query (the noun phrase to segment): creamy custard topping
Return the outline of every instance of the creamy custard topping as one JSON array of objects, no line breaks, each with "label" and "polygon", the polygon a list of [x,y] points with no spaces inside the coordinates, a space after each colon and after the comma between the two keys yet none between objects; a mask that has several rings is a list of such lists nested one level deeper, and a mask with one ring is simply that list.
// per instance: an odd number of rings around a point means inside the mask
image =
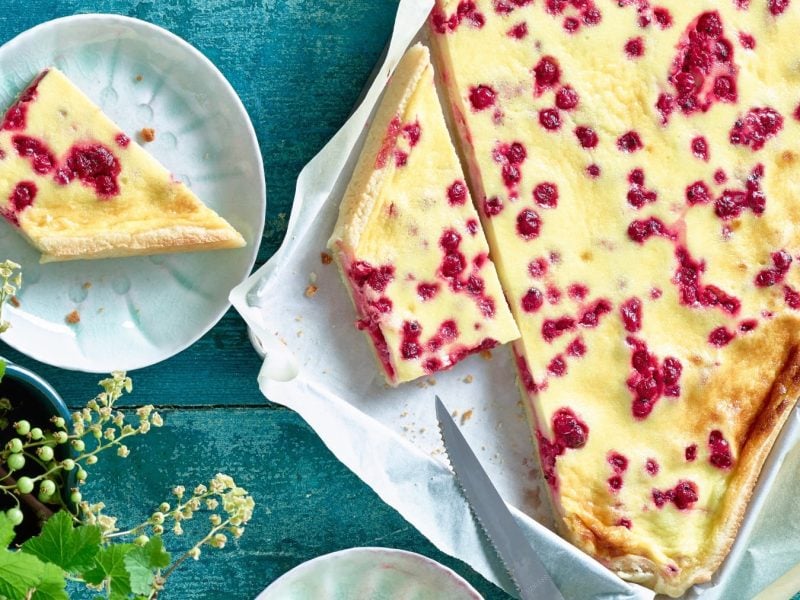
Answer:
[{"label": "creamy custard topping", "polygon": [[126,135],[56,68],[43,72],[23,93],[7,113],[0,128],[0,214],[17,227],[42,251],[44,260],[114,256],[206,247],[240,247],[245,241],[227,222],[202,204],[199,199],[143,149]]},{"label": "creamy custard topping", "polygon": [[395,384],[451,367],[466,356],[515,339],[519,335],[501,290],[494,265],[456,154],[450,140],[434,84],[433,70],[426,47],[412,47],[396,70],[371,129],[368,140],[342,204],[339,222],[330,242],[359,314],[358,327],[369,334],[389,382]]},{"label": "creamy custard topping", "polygon": [[504,290],[523,337],[514,346],[544,473],[566,536],[625,577],[677,596],[694,582],[707,580],[727,552],[764,459],[797,394],[796,352],[800,322],[800,278],[797,224],[800,220],[800,66],[800,3],[787,0],[664,1],[521,0],[438,1],[430,24],[475,195]]}]

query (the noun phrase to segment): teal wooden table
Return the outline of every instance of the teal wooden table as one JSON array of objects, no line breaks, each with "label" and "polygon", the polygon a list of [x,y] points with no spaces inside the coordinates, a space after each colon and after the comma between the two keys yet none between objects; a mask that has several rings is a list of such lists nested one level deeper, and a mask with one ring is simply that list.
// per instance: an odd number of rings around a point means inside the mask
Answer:
[{"label": "teal wooden table", "polygon": [[[486,598],[508,598],[464,564],[441,553],[333,457],[310,428],[296,414],[266,401],[255,386],[259,361],[248,342],[245,325],[232,309],[213,330],[187,351],[159,365],[131,373],[136,387],[126,406],[155,403],[165,417],[165,426],[131,445],[131,456],[124,460],[111,457],[99,463],[83,495],[104,500],[111,511],[129,515],[132,524],[145,518],[168,495],[172,485],[198,483],[223,470],[252,492],[258,507],[245,535],[222,551],[211,551],[198,563],[191,561],[175,573],[163,599],[251,599],[278,576],[302,562],[325,553],[354,546],[386,546],[419,552],[449,565],[476,586]],[[342,125],[390,35],[397,0],[4,0],[0,18],[0,43],[50,18],[85,12],[112,12],[137,17],[167,28],[192,43],[218,66],[239,94],[254,124],[263,153],[269,198],[266,227],[260,249],[258,266],[270,257],[282,241],[299,170]],[[0,342],[0,353],[40,373],[58,389],[71,407],[77,407],[96,393],[96,376],[49,368],[16,353]]]}]

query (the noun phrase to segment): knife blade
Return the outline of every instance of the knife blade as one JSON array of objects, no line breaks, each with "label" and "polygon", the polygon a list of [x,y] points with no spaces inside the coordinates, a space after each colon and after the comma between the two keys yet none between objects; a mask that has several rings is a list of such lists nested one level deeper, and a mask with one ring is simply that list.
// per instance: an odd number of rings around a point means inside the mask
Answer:
[{"label": "knife blade", "polygon": [[454,472],[474,515],[509,574],[523,600],[563,600],[563,597],[533,548],[525,537],[522,531],[439,397],[436,395],[436,412],[445,448]]}]

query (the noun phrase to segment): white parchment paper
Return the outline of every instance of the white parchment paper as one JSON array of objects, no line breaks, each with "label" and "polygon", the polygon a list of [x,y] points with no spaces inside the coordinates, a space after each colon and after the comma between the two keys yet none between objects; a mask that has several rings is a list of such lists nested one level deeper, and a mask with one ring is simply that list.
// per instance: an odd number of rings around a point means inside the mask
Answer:
[{"label": "white parchment paper", "polygon": [[[513,589],[502,567],[479,531],[448,467],[442,461],[443,450],[435,419],[433,397],[438,394],[460,422],[465,435],[567,599],[652,599],[651,591],[626,583],[551,531],[552,518],[518,392],[510,349],[493,350],[491,357],[474,356],[437,377],[392,389],[385,384],[363,335],[353,327],[354,312],[335,266],[322,264],[320,256],[336,221],[338,206],[353,169],[372,113],[391,73],[411,41],[415,39],[432,6],[432,0],[401,0],[388,54],[362,104],[329,143],[300,173],[285,243],[269,262],[231,293],[231,300],[262,344],[267,356],[258,382],[265,396],[300,413],[335,455],[441,550],[460,559],[511,593]],[[800,523],[794,476],[779,467],[800,436],[800,420],[796,411],[772,454],[734,548],[714,585],[690,591],[687,598],[702,594],[704,599],[751,597],[743,590],[759,590],[800,560],[798,528],[768,517],[775,506],[786,512],[781,517]],[[311,283],[318,289],[312,297],[304,294]],[[782,485],[775,486],[772,494],[766,493],[779,475]],[[800,463],[797,450],[792,465]]]}]

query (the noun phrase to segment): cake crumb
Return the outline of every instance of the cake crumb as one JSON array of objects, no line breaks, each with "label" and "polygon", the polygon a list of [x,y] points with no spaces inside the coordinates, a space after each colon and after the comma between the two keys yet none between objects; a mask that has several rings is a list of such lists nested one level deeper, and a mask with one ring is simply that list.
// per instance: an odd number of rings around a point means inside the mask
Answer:
[{"label": "cake crumb", "polygon": [[76,310],[71,311],[65,318],[66,322],[72,325],[80,323],[80,313]]},{"label": "cake crumb", "polygon": [[458,415],[458,410],[454,410],[451,412],[451,416],[454,418],[456,418]]},{"label": "cake crumb", "polygon": [[309,298],[313,298],[316,294],[318,292],[318,288],[317,286],[313,284],[309,284],[306,289],[305,292],[305,296]]},{"label": "cake crumb", "polygon": [[87,281],[82,285],[83,289],[87,290],[91,288],[92,287],[92,283],[88,281]]},{"label": "cake crumb", "polygon": [[461,424],[462,426],[473,417],[473,409],[469,409],[462,414],[461,419]]},{"label": "cake crumb", "polygon": [[329,253],[325,252],[321,252],[320,257],[321,262],[323,265],[327,265],[331,264],[332,260],[333,260],[331,255]]},{"label": "cake crumb", "polygon": [[492,352],[489,350],[484,350],[480,352],[480,356],[485,360],[491,360],[492,356]]},{"label": "cake crumb", "polygon": [[16,295],[9,297],[9,302],[12,306],[16,308],[20,307],[20,302]]},{"label": "cake crumb", "polygon": [[141,74],[137,74],[135,77],[135,81],[137,82],[141,82],[143,80],[143,76]]},{"label": "cake crumb", "polygon": [[140,135],[143,142],[149,143],[154,141],[156,137],[155,129],[149,127],[141,128]]},{"label": "cake crumb", "polygon": [[436,385],[436,379],[431,377],[432,378],[428,378],[426,381],[428,385],[432,386]]},{"label": "cake crumb", "polygon": [[474,379],[472,375],[470,374],[469,374],[463,378],[463,382],[466,384],[470,384],[472,383]]}]

